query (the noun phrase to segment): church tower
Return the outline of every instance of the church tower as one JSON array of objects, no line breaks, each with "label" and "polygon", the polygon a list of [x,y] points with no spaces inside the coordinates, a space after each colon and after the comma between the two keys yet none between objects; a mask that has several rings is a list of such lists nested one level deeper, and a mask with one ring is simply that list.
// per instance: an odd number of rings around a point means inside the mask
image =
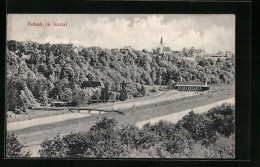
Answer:
[{"label": "church tower", "polygon": [[160,47],[160,54],[164,53],[163,52],[163,40],[161,36]]},{"label": "church tower", "polygon": [[172,54],[172,52],[170,48],[168,46],[164,46],[162,37],[161,36],[160,45],[158,48],[159,48],[159,54],[162,55],[168,54]]}]

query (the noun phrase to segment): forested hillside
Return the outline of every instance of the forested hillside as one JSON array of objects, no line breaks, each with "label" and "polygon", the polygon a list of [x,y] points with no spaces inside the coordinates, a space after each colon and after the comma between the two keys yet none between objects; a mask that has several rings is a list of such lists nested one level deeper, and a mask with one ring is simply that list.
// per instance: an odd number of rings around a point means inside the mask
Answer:
[{"label": "forested hillside", "polygon": [[182,58],[176,55],[160,55],[157,53],[151,53],[146,50],[138,51],[130,47],[119,49],[104,49],[97,47],[75,47],[71,44],[41,44],[33,42],[27,42],[7,41],[7,88],[8,110],[12,110],[15,108],[25,108],[34,103],[41,103],[46,104],[58,98],[63,101],[68,102],[74,102],[78,104],[83,104],[89,99],[97,99],[102,98],[102,90],[90,88],[86,89],[81,89],[81,84],[85,81],[99,81],[110,89],[109,96],[110,99],[117,99],[121,88],[120,84],[124,81],[129,84],[127,86],[129,97],[135,97],[144,95],[146,85],[165,85],[172,80],[176,81],[182,76],[184,81],[205,81],[206,77],[209,84],[233,84],[235,77],[235,58],[219,59],[215,61],[201,58],[196,61],[183,60]]}]

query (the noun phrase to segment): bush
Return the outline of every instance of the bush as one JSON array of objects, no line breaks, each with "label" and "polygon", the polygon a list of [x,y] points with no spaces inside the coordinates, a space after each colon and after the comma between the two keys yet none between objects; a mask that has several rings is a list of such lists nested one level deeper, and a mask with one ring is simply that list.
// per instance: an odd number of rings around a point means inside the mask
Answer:
[{"label": "bush", "polygon": [[52,140],[45,139],[40,145],[43,148],[37,152],[41,155],[41,157],[51,158],[60,157],[65,157],[67,150],[66,146],[63,140],[60,136],[59,134]]},{"label": "bush", "polygon": [[217,139],[215,143],[210,144],[209,149],[214,151],[216,152],[215,157],[224,158],[235,158],[235,134],[231,133],[229,137],[225,137],[224,135],[217,135]]},{"label": "bush", "polygon": [[220,106],[214,108],[208,111],[210,112],[206,113],[206,118],[207,116],[209,120],[212,120],[213,127],[212,128],[219,133],[228,137],[230,135],[235,132],[235,106],[233,105],[227,104],[225,103]]},{"label": "bush", "polygon": [[28,157],[32,154],[31,153],[30,151],[24,152],[26,151],[22,151],[22,148],[26,147],[20,143],[17,138],[14,134],[11,134],[7,133],[6,140],[6,156],[9,157]]},{"label": "bush", "polygon": [[[164,158],[233,158],[235,149],[234,137],[234,133],[230,133],[234,125],[231,120],[235,118],[231,116],[234,114],[234,108],[229,105],[224,104],[224,105],[211,109],[209,113],[203,114],[196,114],[192,112],[182,118],[176,125],[170,122],[161,121],[152,125],[148,123],[144,125],[142,129],[138,129],[135,125],[127,125],[123,127],[118,126],[118,122],[113,118],[104,118],[91,127],[88,132],[72,133],[61,138],[59,135],[51,140],[45,140],[41,145],[42,148],[39,152],[42,157],[58,157],[81,158],[91,157],[96,158]],[[219,127],[214,126],[215,122],[219,123]],[[228,131],[223,131],[224,126]]]},{"label": "bush", "polygon": [[193,140],[200,141],[203,143],[201,144],[207,144],[211,142],[215,141],[215,136],[214,122],[206,117],[207,116],[203,115],[196,114],[192,111],[185,116],[177,123],[177,127],[180,127],[186,129],[191,135]]}]

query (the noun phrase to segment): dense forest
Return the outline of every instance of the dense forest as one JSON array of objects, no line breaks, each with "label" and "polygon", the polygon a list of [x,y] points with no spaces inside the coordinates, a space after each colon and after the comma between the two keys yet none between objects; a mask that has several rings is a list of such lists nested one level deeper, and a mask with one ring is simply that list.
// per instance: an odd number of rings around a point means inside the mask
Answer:
[{"label": "dense forest", "polygon": [[[166,85],[172,80],[176,81],[181,77],[186,81],[200,81],[204,82],[206,77],[208,84],[233,84],[235,77],[235,62],[234,58],[230,58],[213,60],[200,57],[195,61],[185,60],[180,56],[172,54],[164,55],[160,55],[156,52],[150,52],[146,50],[138,51],[130,47],[119,49],[104,49],[97,47],[75,47],[71,44],[41,44],[33,42],[19,42],[11,40],[7,42],[7,96],[8,104],[7,108],[12,111],[16,108],[24,109],[31,105],[36,103],[47,104],[57,99],[66,102],[73,102],[79,105],[84,105],[87,100],[104,98],[105,94],[109,94],[108,98],[115,100],[120,99],[121,86],[123,80],[127,85],[127,95],[129,98],[147,95],[147,87],[155,85]],[[101,88],[97,89],[90,88],[82,89],[81,84],[85,81],[98,81],[102,83],[109,92],[105,91]]]},{"label": "dense forest", "polygon": [[66,157],[75,158],[155,158],[235,158],[235,151],[234,118],[235,114],[234,105],[224,104],[210,110],[206,113],[200,114],[196,114],[192,111],[175,124],[171,123],[172,122],[161,121],[153,125],[147,124],[140,129],[133,125],[119,125],[115,119],[111,118],[104,118],[91,127],[90,131],[69,134],[62,137],[58,135],[53,139],[49,140],[47,139],[42,142],[39,152],[41,157],[55,157],[62,158]]}]

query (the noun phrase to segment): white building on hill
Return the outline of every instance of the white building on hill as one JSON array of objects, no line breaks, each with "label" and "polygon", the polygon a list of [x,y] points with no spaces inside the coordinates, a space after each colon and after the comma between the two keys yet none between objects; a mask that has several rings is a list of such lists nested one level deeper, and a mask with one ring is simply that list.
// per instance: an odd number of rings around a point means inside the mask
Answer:
[{"label": "white building on hill", "polygon": [[170,48],[171,47],[164,46],[162,36],[161,39],[159,49],[159,53],[162,55],[168,54],[172,54],[173,53]]}]

